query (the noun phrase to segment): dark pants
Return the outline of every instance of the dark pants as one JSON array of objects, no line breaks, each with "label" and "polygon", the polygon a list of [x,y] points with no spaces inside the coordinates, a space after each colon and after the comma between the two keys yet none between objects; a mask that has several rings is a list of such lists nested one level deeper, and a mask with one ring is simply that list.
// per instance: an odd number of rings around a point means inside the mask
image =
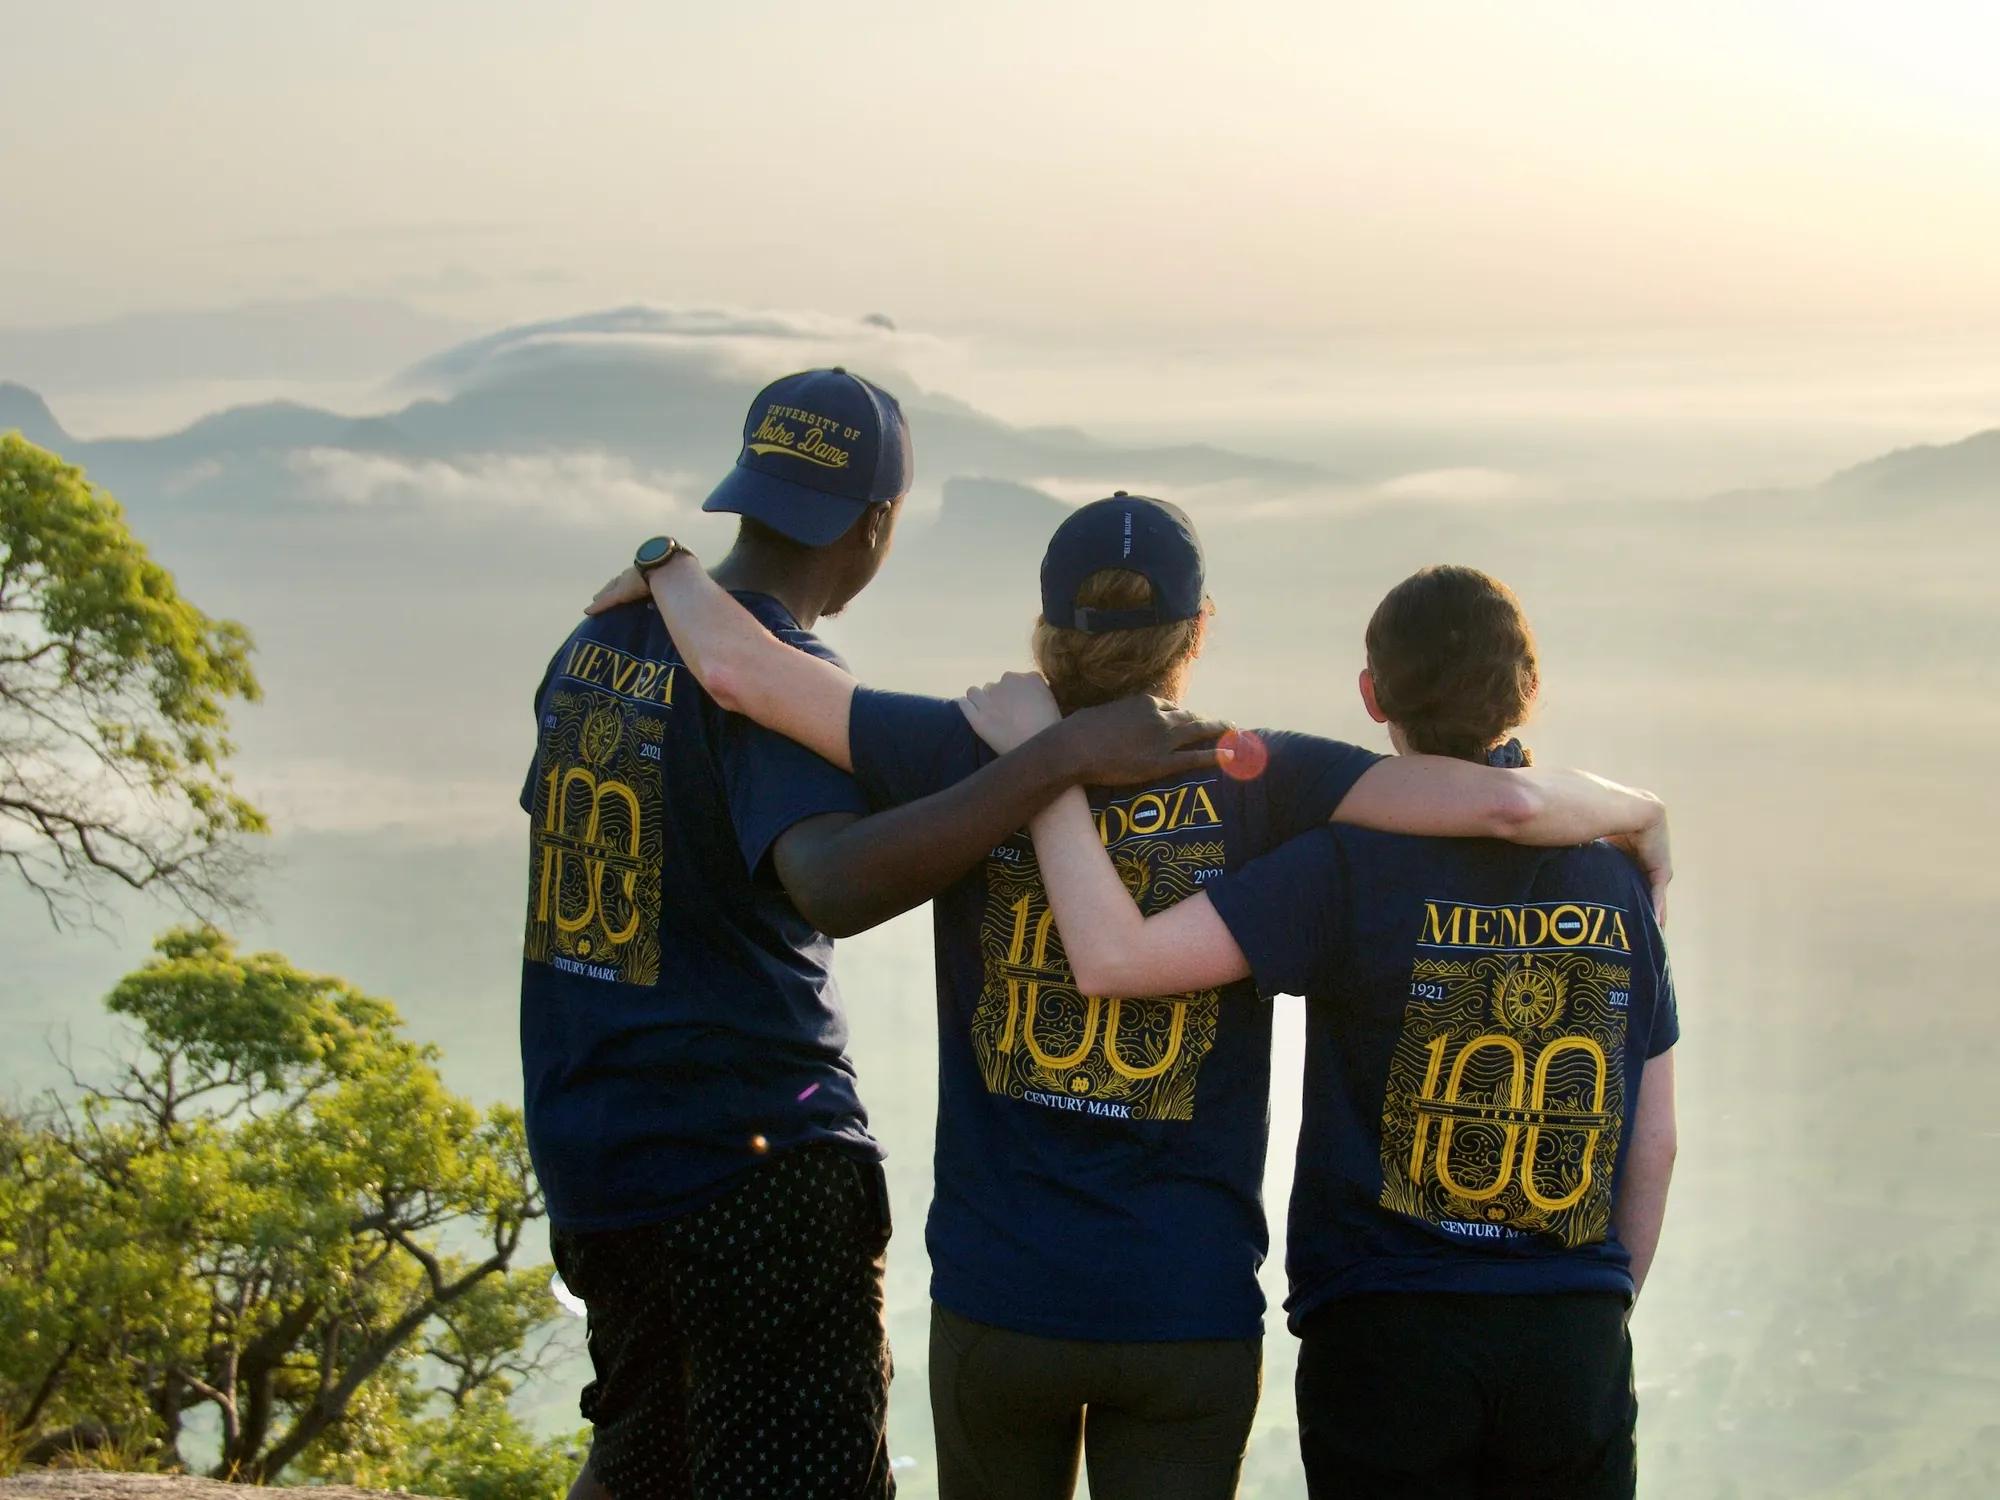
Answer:
[{"label": "dark pants", "polygon": [[584,1390],[580,1410],[594,1426],[590,1473],[619,1500],[770,1500],[872,1500],[893,1495],[885,1431],[890,1362],[883,1320],[883,1257],[890,1230],[883,1169],[820,1146],[785,1153],[755,1168],[724,1196],[680,1218],[632,1229],[552,1234],[552,1251],[565,1283],[585,1302],[594,1379]]},{"label": "dark pants", "polygon": [[930,1387],[937,1443],[940,1500],[1068,1500],[1075,1488],[1080,1456],[1087,1463],[1092,1500],[1227,1500],[1234,1495],[1261,1388],[1261,1339],[1148,1343],[1054,1339],[1012,1332],[963,1319],[933,1304],[930,1342]]},{"label": "dark pants", "polygon": [[1636,1409],[1625,1297],[1609,1293],[1537,1295],[1384,1294],[1340,1299],[1311,1314],[1302,1328],[1297,1382],[1300,1440],[1310,1497],[1327,1500],[1631,1500],[1636,1488]]}]

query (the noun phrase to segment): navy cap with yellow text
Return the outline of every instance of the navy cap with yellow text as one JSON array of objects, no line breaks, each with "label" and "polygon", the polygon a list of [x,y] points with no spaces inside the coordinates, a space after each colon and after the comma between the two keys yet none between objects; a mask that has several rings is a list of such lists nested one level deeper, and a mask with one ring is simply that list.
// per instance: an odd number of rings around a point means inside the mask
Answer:
[{"label": "navy cap with yellow text", "polygon": [[907,492],[913,470],[909,434],[897,401],[879,387],[838,367],[796,373],[769,384],[754,400],[745,421],[743,443],[735,468],[709,495],[703,510],[744,514],[807,546],[827,546],[845,533],[871,504],[895,500]]}]

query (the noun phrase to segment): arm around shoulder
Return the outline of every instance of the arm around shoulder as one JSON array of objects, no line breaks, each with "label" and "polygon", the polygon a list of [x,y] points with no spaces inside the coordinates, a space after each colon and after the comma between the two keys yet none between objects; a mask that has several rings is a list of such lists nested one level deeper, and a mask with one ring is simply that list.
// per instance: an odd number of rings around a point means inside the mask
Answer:
[{"label": "arm around shoulder", "polygon": [[1542,802],[1518,772],[1502,770],[1444,756],[1410,755],[1382,758],[1359,778],[1335,810],[1333,821],[1382,831],[1427,836],[1512,838],[1542,815]]},{"label": "arm around shoulder", "polygon": [[1666,888],[1673,875],[1664,803],[1651,793],[1623,786],[1588,772],[1534,768],[1501,769],[1441,756],[1407,755],[1381,760],[1359,779],[1333,815],[1336,821],[1383,831],[1427,836],[1492,837],[1527,845],[1559,847],[1612,838],[1629,852],[1647,875],[1656,912],[1663,914]]},{"label": "arm around shoulder", "polygon": [[654,600],[683,659],[718,707],[743,715],[802,744],[841,769],[850,769],[849,716],[856,680],[839,666],[781,641],[702,569],[692,554],[682,553],[651,572],[647,580]]}]

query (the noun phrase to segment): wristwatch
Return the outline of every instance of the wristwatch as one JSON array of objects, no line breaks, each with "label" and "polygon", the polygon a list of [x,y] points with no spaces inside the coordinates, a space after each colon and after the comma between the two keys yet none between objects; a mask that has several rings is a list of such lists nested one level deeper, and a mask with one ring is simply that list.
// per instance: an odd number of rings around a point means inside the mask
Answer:
[{"label": "wristwatch", "polygon": [[662,535],[650,538],[640,544],[634,555],[633,565],[641,577],[646,577],[678,555],[689,551],[679,541],[669,536]]}]

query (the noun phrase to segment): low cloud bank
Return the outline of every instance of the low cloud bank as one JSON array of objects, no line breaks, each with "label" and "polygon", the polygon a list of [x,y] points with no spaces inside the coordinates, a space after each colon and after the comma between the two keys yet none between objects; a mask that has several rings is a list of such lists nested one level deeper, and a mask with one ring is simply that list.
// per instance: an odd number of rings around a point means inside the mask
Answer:
[{"label": "low cloud bank", "polygon": [[792,310],[754,311],[711,308],[672,308],[636,305],[510,327],[450,349],[407,370],[398,382],[404,386],[458,391],[497,375],[514,373],[529,364],[551,365],[620,356],[768,377],[776,370],[849,362],[864,374],[899,383],[899,394],[915,394],[899,376],[904,369],[937,353],[944,345],[933,337],[902,332],[883,314],[847,317]]},{"label": "low cloud bank", "polygon": [[625,519],[653,520],[682,509],[682,496],[693,492],[688,476],[645,473],[617,455],[587,451],[475,455],[462,460],[410,460],[396,455],[318,447],[297,450],[287,460],[308,498],[359,508],[385,506],[462,510],[469,517],[498,510],[586,520]]}]

